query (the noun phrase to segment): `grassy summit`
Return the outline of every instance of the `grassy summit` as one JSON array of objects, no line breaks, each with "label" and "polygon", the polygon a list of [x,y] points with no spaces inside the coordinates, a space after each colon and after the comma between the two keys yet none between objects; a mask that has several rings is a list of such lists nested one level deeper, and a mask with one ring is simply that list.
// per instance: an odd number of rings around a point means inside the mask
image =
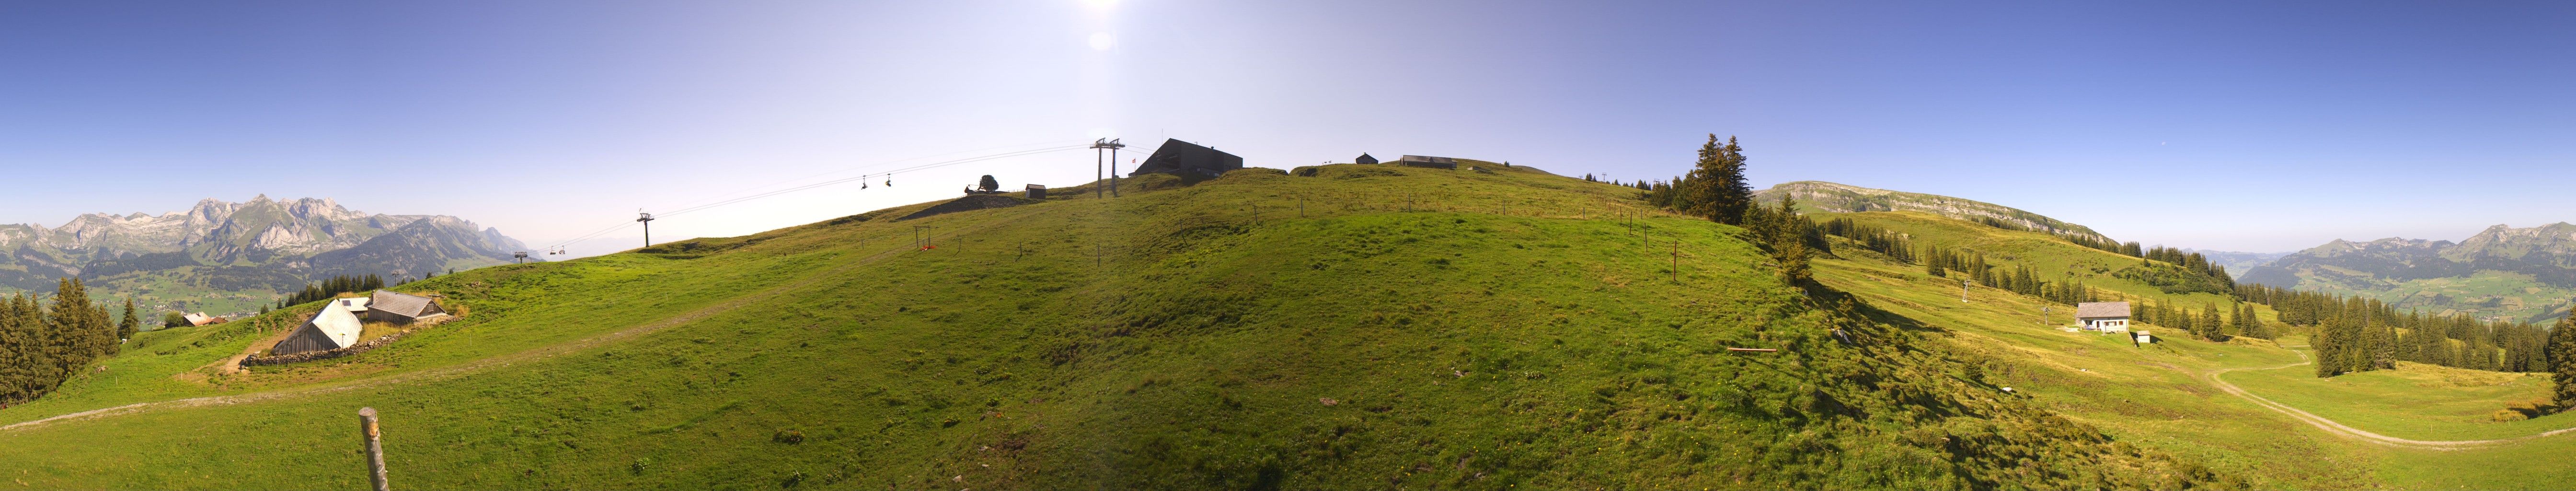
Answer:
[{"label": "grassy summit", "polygon": [[[484,268],[407,286],[444,292],[474,313],[393,346],[347,359],[225,375],[211,367],[265,337],[254,322],[146,334],[98,371],[39,402],[0,411],[7,423],[124,405],[214,396],[0,430],[0,466],[31,487],[362,487],[349,414],[362,405],[383,411],[394,480],[411,488],[837,487],[957,488],[1378,488],[2176,487],[2227,480],[2191,460],[2121,442],[1999,391],[1965,368],[1981,360],[1884,311],[1784,284],[1736,228],[1636,209],[1632,189],[1467,161],[1459,171],[1363,166],[1241,171],[1189,186],[1160,175],[1126,181],[1125,197],[1100,201],[1078,186],[1042,203],[894,221],[922,204],[744,237],[685,242],[588,260]],[[917,224],[937,235],[930,250],[910,242]],[[1778,353],[1733,353],[1726,347],[1779,348]]]}]

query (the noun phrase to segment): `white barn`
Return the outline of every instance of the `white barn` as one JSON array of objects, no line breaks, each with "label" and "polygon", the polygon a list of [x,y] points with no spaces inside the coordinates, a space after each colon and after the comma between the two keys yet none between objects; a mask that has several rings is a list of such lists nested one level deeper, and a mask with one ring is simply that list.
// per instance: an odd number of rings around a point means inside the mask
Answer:
[{"label": "white barn", "polygon": [[345,348],[358,342],[363,330],[363,322],[350,309],[355,302],[334,301],[327,304],[324,308],[285,339],[273,346],[271,354],[280,355]]},{"label": "white barn", "polygon": [[2129,302],[2088,302],[2079,304],[2075,315],[2084,329],[2108,332],[2129,332],[2131,310]]}]

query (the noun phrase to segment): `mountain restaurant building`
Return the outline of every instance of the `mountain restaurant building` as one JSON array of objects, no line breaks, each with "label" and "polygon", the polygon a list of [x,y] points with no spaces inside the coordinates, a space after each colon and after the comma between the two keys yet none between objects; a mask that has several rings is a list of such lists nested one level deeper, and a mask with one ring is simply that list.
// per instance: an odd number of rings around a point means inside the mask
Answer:
[{"label": "mountain restaurant building", "polygon": [[2075,315],[2084,329],[2107,332],[2129,332],[2131,310],[2129,302],[2088,302],[2079,304]]},{"label": "mountain restaurant building", "polygon": [[1243,158],[1214,149],[1173,139],[1168,139],[1130,175],[1159,173],[1213,177],[1219,176],[1226,172],[1243,168]]}]

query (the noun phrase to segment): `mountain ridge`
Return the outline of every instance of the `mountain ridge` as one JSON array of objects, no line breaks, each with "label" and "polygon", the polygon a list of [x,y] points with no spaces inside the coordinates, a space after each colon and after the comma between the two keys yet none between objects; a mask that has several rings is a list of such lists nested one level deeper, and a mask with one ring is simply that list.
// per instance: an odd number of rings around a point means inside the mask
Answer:
[{"label": "mountain ridge", "polygon": [[1917,211],[1973,222],[1983,219],[1993,219],[2048,233],[2072,235],[2109,242],[2109,238],[2088,227],[2013,207],[1958,197],[1872,188],[1822,181],[1792,181],[1778,184],[1755,192],[1756,200],[1764,202],[1776,201],[1783,192],[1799,201],[1801,206],[1825,212]]},{"label": "mountain ridge", "polygon": [[2507,224],[2496,224],[2460,241],[2391,237],[2365,241],[2338,239],[2293,253],[2244,273],[2243,282],[2302,290],[2317,290],[2364,295],[2404,307],[2539,320],[2565,316],[2576,293],[2576,225],[2561,222],[2517,229]]},{"label": "mountain ridge", "polygon": [[[255,309],[252,298],[298,289],[306,282],[343,274],[413,277],[454,268],[512,261],[511,252],[525,250],[527,245],[494,229],[452,216],[375,214],[351,210],[330,198],[273,199],[264,193],[242,203],[203,198],[184,211],[161,213],[83,213],[54,228],[36,222],[0,226],[0,289],[49,290],[54,280],[79,276],[112,294],[128,296],[185,290],[193,292],[154,305],[174,309],[208,308]],[[207,304],[208,297],[221,297],[229,300]]]}]

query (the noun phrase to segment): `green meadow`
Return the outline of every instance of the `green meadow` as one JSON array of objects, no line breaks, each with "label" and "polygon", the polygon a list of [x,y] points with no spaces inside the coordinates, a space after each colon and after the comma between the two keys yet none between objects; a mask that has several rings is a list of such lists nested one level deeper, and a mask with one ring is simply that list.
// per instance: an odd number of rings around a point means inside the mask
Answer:
[{"label": "green meadow", "polygon": [[[596,258],[467,270],[397,289],[445,295],[468,314],[360,356],[227,373],[221,362],[271,339],[319,304],[221,325],[148,332],[47,398],[0,410],[0,425],[106,410],[0,430],[0,479],[29,488],[316,489],[366,486],[353,416],[360,406],[380,410],[395,488],[972,489],[1646,488],[1651,489],[2549,487],[2576,480],[2576,467],[2536,457],[2568,449],[2566,437],[2450,452],[2397,449],[2343,439],[2216,389],[2204,379],[2214,370],[2298,364],[2301,354],[2270,342],[2173,340],[2137,348],[2119,337],[2057,331],[2068,308],[1985,287],[1969,288],[1849,246],[1815,262],[1820,285],[1790,285],[1740,228],[1645,210],[1631,189],[1477,161],[1453,170],[1350,165],[1238,172],[1196,183],[1161,175],[1123,181],[1120,198],[1097,199],[1082,185],[1027,204],[898,221],[923,203],[742,237],[686,241]],[[2372,431],[2451,438],[2576,426],[2565,417],[2483,424],[2461,415],[2539,393],[2530,381],[2409,390],[2446,376],[2372,372],[2319,381],[2296,368],[2226,375],[2256,393]],[[2037,235],[1912,213],[1856,213],[1850,217],[2094,286],[2157,302],[2223,302],[2216,294],[2172,295],[2103,273],[2138,261]],[[916,226],[931,227],[928,248],[913,240]]]}]

